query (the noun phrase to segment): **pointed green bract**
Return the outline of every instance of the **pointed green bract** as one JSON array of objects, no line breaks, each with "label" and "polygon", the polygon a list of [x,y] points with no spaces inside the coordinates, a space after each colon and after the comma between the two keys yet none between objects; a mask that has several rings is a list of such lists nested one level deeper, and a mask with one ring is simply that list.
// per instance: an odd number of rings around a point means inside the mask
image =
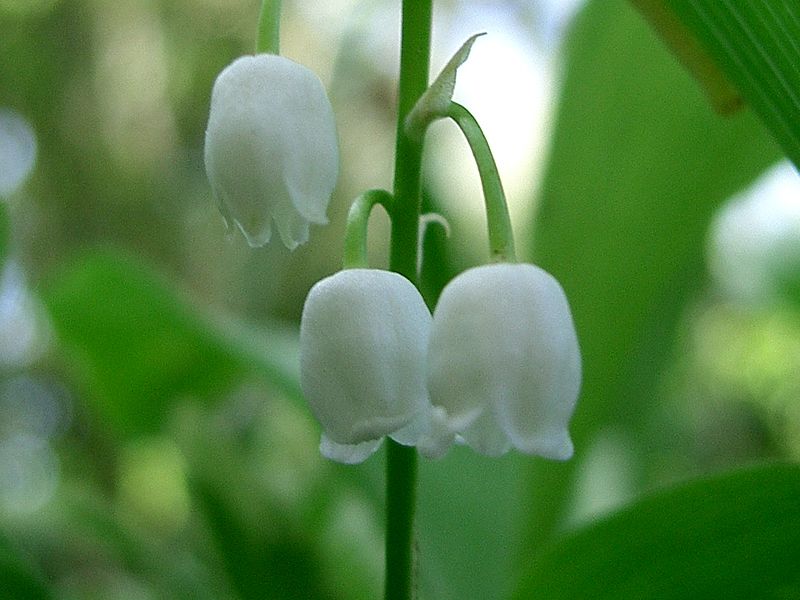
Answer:
[{"label": "pointed green bract", "polygon": [[456,82],[457,70],[468,59],[472,46],[476,39],[486,33],[479,33],[470,37],[451,58],[437,77],[420,98],[406,119],[405,124],[406,132],[413,138],[420,139],[424,134],[426,128],[434,120],[448,116],[448,112],[453,95]]}]

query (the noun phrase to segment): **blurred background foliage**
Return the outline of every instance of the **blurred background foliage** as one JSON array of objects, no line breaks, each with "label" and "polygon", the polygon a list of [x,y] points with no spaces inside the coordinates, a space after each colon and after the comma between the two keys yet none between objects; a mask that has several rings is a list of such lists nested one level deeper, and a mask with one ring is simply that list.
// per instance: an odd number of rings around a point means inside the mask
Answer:
[{"label": "blurred background foliage", "polygon": [[[2,598],[377,598],[382,584],[382,458],[353,469],[323,461],[317,453],[318,431],[303,402],[297,381],[297,322],[308,287],[338,267],[348,200],[367,187],[390,187],[399,6],[394,1],[284,2],[283,52],[317,71],[331,92],[340,135],[342,169],[327,228],[313,228],[311,243],[290,254],[277,244],[253,251],[221,222],[204,176],[202,150],[210,89],[216,74],[236,56],[252,51],[258,3],[241,0],[0,0],[0,585]],[[762,597],[798,597],[798,470],[790,465],[800,457],[800,182],[782,152],[792,153],[792,125],[774,141],[762,110],[721,117],[637,11],[623,1],[549,2],[439,0],[434,31],[436,69],[472,32],[488,30],[461,71],[456,95],[483,123],[506,183],[521,254],[556,274],[571,300],[584,356],[584,388],[573,426],[577,457],[560,464],[514,455],[491,460],[456,447],[442,461],[422,461],[418,523],[420,598],[585,597],[757,597],[744,582],[773,586]],[[431,303],[451,275],[485,259],[478,180],[465,144],[445,125],[436,125],[427,139],[425,204],[449,219],[451,237],[433,227],[425,242],[424,290]],[[386,218],[375,214],[370,243],[374,267],[386,265]],[[678,3],[692,26],[703,2]],[[691,569],[718,573],[710,584]]]}]

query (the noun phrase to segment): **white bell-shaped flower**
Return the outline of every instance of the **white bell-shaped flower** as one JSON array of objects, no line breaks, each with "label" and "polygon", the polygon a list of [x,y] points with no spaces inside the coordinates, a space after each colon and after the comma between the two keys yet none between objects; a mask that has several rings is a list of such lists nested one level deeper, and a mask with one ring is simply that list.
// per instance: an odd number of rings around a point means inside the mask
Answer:
[{"label": "white bell-shaped flower", "polygon": [[384,436],[389,435],[398,442],[410,445],[415,444],[421,421],[427,417],[429,405],[425,379],[425,358],[430,330],[431,316],[419,292],[408,280],[396,273],[373,269],[346,269],[316,283],[309,292],[303,309],[300,334],[301,364],[301,387],[313,413],[323,426],[321,453],[329,458],[350,464],[362,461],[378,448]]},{"label": "white bell-shaped flower", "polygon": [[205,162],[207,174],[223,215],[236,223],[251,246],[261,246],[270,240],[273,220],[285,245],[290,249],[307,241],[310,223],[327,224],[326,209],[337,180],[338,170],[338,149],[333,111],[321,81],[309,69],[282,56],[260,54],[238,58],[219,74],[213,88],[205,144]]},{"label": "white bell-shaped flower", "polygon": [[[513,447],[523,452],[561,460],[569,458],[574,451],[567,427],[577,401],[581,378],[581,362],[577,336],[566,297],[559,283],[545,271],[530,264],[491,264],[470,269],[453,279],[444,289],[434,312],[428,354],[428,387],[440,435],[456,435],[480,453],[496,457]],[[442,453],[447,447],[446,440],[440,446]]]}]

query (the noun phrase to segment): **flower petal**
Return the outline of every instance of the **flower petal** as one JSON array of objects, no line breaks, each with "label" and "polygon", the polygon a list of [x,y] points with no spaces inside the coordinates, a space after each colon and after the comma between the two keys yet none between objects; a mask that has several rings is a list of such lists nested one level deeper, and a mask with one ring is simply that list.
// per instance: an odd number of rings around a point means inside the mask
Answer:
[{"label": "flower petal", "polygon": [[347,269],[320,281],[310,291],[303,310],[300,335],[301,355],[301,386],[312,411],[330,439],[341,444],[355,444],[393,433],[410,423],[428,403],[424,365],[431,318],[428,309],[416,288],[406,279],[396,273],[372,269]]},{"label": "flower petal", "polygon": [[455,432],[477,451],[490,455],[501,455],[511,444],[520,451],[558,459],[568,458],[572,451],[567,426],[575,406],[580,386],[581,367],[577,336],[564,292],[553,277],[538,267],[524,264],[493,264],[471,269],[454,278],[444,289],[434,313],[429,347],[428,382],[432,403],[446,410]]},{"label": "flower petal", "polygon": [[238,225],[251,245],[262,245],[270,238],[270,221],[275,220],[283,241],[290,248],[306,240],[308,222],[323,224],[327,222],[325,212],[338,175],[338,149],[333,112],[321,82],[309,69],[281,56],[261,54],[239,58],[220,73],[214,85],[205,146],[206,170],[214,192],[224,210]]},{"label": "flower petal", "polygon": [[357,464],[362,462],[374,453],[380,446],[382,442],[382,438],[367,441],[357,444],[340,444],[330,439],[323,433],[320,442],[320,453],[327,458],[345,464]]},{"label": "flower petal", "polygon": [[492,457],[500,456],[508,452],[512,446],[507,434],[499,426],[495,419],[489,412],[485,412],[478,417],[467,429],[460,432],[460,435],[464,442],[477,452],[484,455]]},{"label": "flower petal", "polygon": [[515,316],[515,326],[530,335],[518,335],[514,346],[505,347],[502,359],[513,376],[507,377],[505,394],[494,403],[495,416],[515,447],[521,451],[555,459],[566,459],[572,455],[572,447],[567,428],[579,394],[581,378],[581,361],[577,337],[566,297],[560,285],[549,273],[532,265],[503,265],[509,269],[496,269],[489,284],[504,290],[504,309]]}]

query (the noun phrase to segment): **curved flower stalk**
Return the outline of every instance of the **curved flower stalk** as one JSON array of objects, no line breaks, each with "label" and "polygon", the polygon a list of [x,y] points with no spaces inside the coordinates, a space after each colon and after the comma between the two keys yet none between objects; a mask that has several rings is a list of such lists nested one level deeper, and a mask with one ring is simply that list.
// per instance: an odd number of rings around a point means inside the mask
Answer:
[{"label": "curved flower stalk", "polygon": [[425,356],[429,336],[431,316],[417,289],[404,277],[389,271],[359,268],[343,270],[315,284],[307,296],[302,315],[300,337],[301,361],[301,387],[313,413],[324,427],[320,449],[327,458],[350,464],[362,462],[379,447],[384,436],[388,435],[402,444],[413,445],[428,413],[429,402],[425,381]]},{"label": "curved flower stalk", "polygon": [[333,111],[321,82],[309,69],[284,57],[270,54],[259,54],[238,58],[221,72],[214,84],[205,143],[205,162],[207,174],[222,213],[237,224],[251,246],[262,246],[270,240],[273,220],[284,244],[291,250],[308,240],[310,223],[327,224],[326,210],[338,176],[338,149]]},{"label": "curved flower stalk", "polygon": [[[501,455],[513,447],[522,452],[560,460],[570,458],[574,450],[566,427],[575,407],[581,381],[581,363],[577,337],[567,300],[559,283],[547,272],[533,265],[500,263],[477,267],[460,274],[445,287],[434,312],[428,354],[428,387],[433,407],[433,428],[443,437],[456,435],[478,452],[491,456]],[[447,439],[439,439],[439,449],[442,454],[447,448]]]}]

